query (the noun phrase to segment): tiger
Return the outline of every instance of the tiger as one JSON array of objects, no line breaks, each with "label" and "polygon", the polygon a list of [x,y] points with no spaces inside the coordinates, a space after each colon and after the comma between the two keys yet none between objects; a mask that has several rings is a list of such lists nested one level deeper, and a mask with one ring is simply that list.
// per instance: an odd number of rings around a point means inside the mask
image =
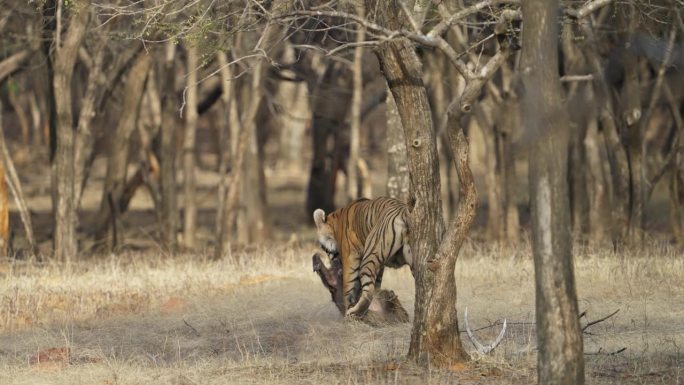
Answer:
[{"label": "tiger", "polygon": [[343,269],[342,274],[343,303],[346,310],[345,316],[362,316],[370,304],[375,291],[380,289],[384,267],[397,268],[406,265],[412,266],[412,258],[408,239],[408,210],[406,204],[393,198],[381,197],[371,200],[363,198],[351,203],[328,214],[323,209],[316,209],[313,214],[317,232],[317,240],[323,250],[329,255],[332,260],[339,259]]}]

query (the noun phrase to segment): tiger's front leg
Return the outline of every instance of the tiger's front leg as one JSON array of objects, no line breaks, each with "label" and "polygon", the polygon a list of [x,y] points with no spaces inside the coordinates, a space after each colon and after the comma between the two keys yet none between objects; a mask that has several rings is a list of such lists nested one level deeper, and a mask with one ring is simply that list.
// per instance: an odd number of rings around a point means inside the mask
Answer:
[{"label": "tiger's front leg", "polygon": [[375,291],[380,288],[382,278],[382,274],[384,270],[384,258],[382,258],[382,250],[374,248],[368,254],[364,252],[364,256],[361,261],[359,268],[359,276],[358,281],[360,284],[361,295],[355,303],[353,307],[349,308],[345,314],[347,316],[362,316],[366,312],[372,301]]},{"label": "tiger's front leg", "polygon": [[349,309],[358,299],[360,290],[359,274],[360,266],[360,253],[356,252],[350,252],[346,258],[342,257],[342,265],[343,269],[342,274],[343,282],[342,280],[343,298],[345,309]]}]

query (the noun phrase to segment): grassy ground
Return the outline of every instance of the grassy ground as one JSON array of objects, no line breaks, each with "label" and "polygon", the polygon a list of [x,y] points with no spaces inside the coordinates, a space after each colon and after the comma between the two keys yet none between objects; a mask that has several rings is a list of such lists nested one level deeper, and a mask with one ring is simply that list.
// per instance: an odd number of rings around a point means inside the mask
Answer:
[{"label": "grassy ground", "polygon": [[[481,358],[474,353],[472,363],[451,371],[418,368],[405,361],[410,331],[410,324],[378,328],[343,320],[310,267],[311,245],[289,246],[237,251],[235,260],[213,261],[198,255],[169,258],[160,253],[131,254],[103,260],[83,262],[67,273],[58,265],[39,266],[15,263],[0,264],[0,384],[195,384],[406,383],[527,384],[536,383],[533,272],[529,250],[525,246],[516,251],[484,249],[474,242],[466,247],[456,269],[461,314],[467,306],[472,328],[489,326],[506,317],[511,325],[503,343],[493,354]],[[621,256],[598,250],[577,250],[576,264],[580,309],[588,312],[583,324],[620,309],[615,316],[586,330],[585,346],[588,384],[684,384],[684,259],[668,246],[653,244],[645,252],[633,251]],[[411,315],[413,308],[413,288],[410,271],[387,271],[383,286],[394,290]],[[498,334],[499,325],[476,332],[484,343]],[[465,347],[473,350],[463,333]]]}]

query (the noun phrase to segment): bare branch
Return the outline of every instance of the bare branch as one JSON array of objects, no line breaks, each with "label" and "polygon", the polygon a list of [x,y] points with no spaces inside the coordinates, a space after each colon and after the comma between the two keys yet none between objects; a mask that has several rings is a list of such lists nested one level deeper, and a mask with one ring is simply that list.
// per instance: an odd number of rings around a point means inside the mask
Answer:
[{"label": "bare branch", "polygon": [[592,74],[588,74],[586,75],[566,75],[561,77],[560,80],[562,82],[576,82],[589,81],[593,81],[594,79],[594,75]]},{"label": "bare branch", "polygon": [[480,354],[485,355],[489,353],[495,349],[500,343],[503,339],[507,326],[507,320],[504,318],[502,330],[492,344],[485,346],[480,343],[475,337],[469,325],[468,318],[468,309],[466,306],[464,316],[464,322],[467,334],[476,349]]},{"label": "bare branch", "polygon": [[617,309],[617,310],[610,314],[606,316],[596,320],[588,322],[587,324],[582,327],[582,332],[584,332],[589,327],[604,321],[612,317],[617,314],[620,310],[621,309]]},{"label": "bare branch", "polygon": [[618,354],[624,352],[628,348],[624,347],[612,352],[604,352],[602,348],[598,348],[600,349],[596,352],[586,352],[583,354],[588,355],[605,355],[610,356]]},{"label": "bare branch", "polygon": [[568,15],[577,19],[581,19],[586,17],[595,11],[611,3],[614,0],[594,0],[587,3],[577,10],[572,9],[568,8],[565,11]]},{"label": "bare branch", "polygon": [[23,62],[28,59],[31,53],[30,49],[25,49],[18,52],[0,62],[0,83],[8,76],[17,71]]},{"label": "bare branch", "polygon": [[519,0],[485,0],[463,9],[449,16],[444,20],[436,25],[427,35],[428,37],[432,38],[443,35],[448,29],[451,26],[458,21],[482,10],[501,4],[519,4]]}]

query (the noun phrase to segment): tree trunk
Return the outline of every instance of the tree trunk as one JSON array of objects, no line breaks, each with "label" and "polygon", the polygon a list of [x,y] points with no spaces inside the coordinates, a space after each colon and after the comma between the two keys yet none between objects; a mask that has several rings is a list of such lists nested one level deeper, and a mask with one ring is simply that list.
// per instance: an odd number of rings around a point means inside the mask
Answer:
[{"label": "tree trunk", "polygon": [[235,85],[238,81],[232,78],[232,72],[228,62],[228,58],[225,52],[221,51],[217,53],[217,60],[220,67],[220,77],[222,90],[221,99],[222,107],[219,112],[220,138],[219,145],[220,149],[219,168],[220,181],[218,188],[218,200],[216,216],[216,233],[217,245],[214,258],[219,259],[228,251],[234,224],[227,222],[228,212],[226,208],[228,203],[228,190],[231,179],[228,170],[229,164],[232,169],[231,174],[235,174],[236,146],[235,142],[239,139],[239,135],[233,134],[240,132],[240,123],[235,106]]},{"label": "tree trunk", "polygon": [[176,73],[175,68],[175,43],[171,41],[165,43],[164,50],[164,59],[161,72],[162,121],[160,134],[161,138],[160,155],[161,224],[161,240],[164,247],[173,253],[177,247],[177,232],[178,222],[176,180],[176,149],[177,143],[176,124],[176,112],[177,106],[175,86]]},{"label": "tree trunk", "polygon": [[499,242],[502,238],[504,225],[502,210],[502,193],[501,189],[503,185],[501,176],[499,146],[498,136],[494,124],[492,115],[495,108],[491,99],[481,101],[474,109],[475,116],[478,124],[483,134],[486,147],[486,173],[485,177],[487,201],[487,231],[489,238]]},{"label": "tree trunk", "polygon": [[409,187],[410,183],[409,179],[406,148],[403,128],[392,93],[388,92],[386,98],[387,130],[388,173],[387,186],[387,195],[403,202],[408,202],[409,196]]},{"label": "tree trunk", "polygon": [[195,199],[196,182],[195,179],[195,150],[197,119],[197,74],[199,67],[197,52],[196,48],[192,46],[187,46],[187,80],[186,121],[183,146],[184,206],[184,234],[183,239],[185,248],[193,248],[195,245],[195,239],[197,216],[197,207]]},{"label": "tree trunk", "polygon": [[21,219],[24,225],[27,240],[30,248],[29,252],[31,256],[36,256],[38,251],[36,243],[30,215],[26,204],[17,172],[7,147],[2,126],[2,104],[0,101],[0,149],[1,157],[0,164],[3,168],[3,175],[0,183],[7,183],[14,197],[16,206],[19,211]]},{"label": "tree trunk", "polygon": [[[332,212],[334,208],[335,184],[337,172],[342,166],[339,162],[343,157],[341,153],[343,149],[340,140],[340,133],[342,129],[351,104],[352,88],[346,67],[337,62],[331,62],[326,64],[322,77],[316,81],[307,82],[312,102],[312,140],[313,156],[308,187],[306,208],[308,213],[312,213],[315,209],[320,208],[327,212]],[[332,99],[336,103],[329,103]]]},{"label": "tree trunk", "polygon": [[595,80],[595,92],[596,98],[601,104],[599,116],[610,166],[612,183],[612,224],[611,235],[615,248],[625,239],[629,226],[630,205],[629,194],[630,170],[626,151],[620,139],[613,101],[612,94],[605,77],[602,65],[598,55],[597,43],[590,25],[581,24],[582,30],[588,41],[585,47],[585,55],[594,72]]},{"label": "tree trunk", "polygon": [[[350,143],[349,156],[347,166],[347,197],[349,202],[353,201],[360,197],[358,171],[357,166],[359,158],[360,137],[361,115],[361,111],[363,91],[363,54],[364,48],[361,46],[357,46],[354,51],[353,74],[353,89],[351,110],[350,137]],[[357,23],[356,32],[356,43],[362,43],[365,39],[365,27]],[[354,4],[356,10],[356,14],[361,18],[365,18],[365,10],[363,0],[356,0]]]},{"label": "tree trunk", "polygon": [[531,137],[538,139],[531,144],[529,168],[532,220],[532,242],[535,270],[538,380],[539,384],[584,384],[584,369],[581,332],[579,322],[572,256],[571,230],[567,178],[568,127],[566,114],[561,103],[561,90],[558,69],[558,1],[523,0],[522,5],[524,32],[523,37],[522,72],[524,89],[523,118]]},{"label": "tree trunk", "polygon": [[[69,8],[74,12],[64,39],[64,43],[61,47],[57,43],[54,55],[54,72],[53,76],[54,98],[54,103],[56,114],[56,145],[53,172],[53,177],[56,201],[53,244],[54,256],[57,260],[69,265],[77,253],[77,246],[75,233],[77,218],[75,195],[75,172],[74,129],[72,113],[71,82],[78,50],[85,35],[89,17],[90,5],[90,0],[81,0]],[[58,20],[62,15],[57,15]]]},{"label": "tree trunk", "polygon": [[[124,91],[125,98],[120,114],[121,118],[110,140],[107,170],[98,218],[99,222],[95,240],[99,244],[106,241],[107,231],[111,226],[112,234],[122,234],[120,215],[127,209],[124,203],[124,193],[126,189],[126,179],[131,137],[137,123],[143,94],[145,89],[145,82],[151,62],[150,55],[141,55],[134,66],[130,71],[126,80]],[[117,247],[117,239],[113,239],[109,246],[109,251]]]},{"label": "tree trunk", "polygon": [[29,146],[30,133],[30,129],[26,112],[22,105],[21,101],[17,94],[20,92],[18,88],[18,84],[15,82],[11,82],[12,87],[9,87],[8,94],[10,103],[15,111],[17,118],[18,118],[21,130],[22,144],[27,150]]},{"label": "tree trunk", "polygon": [[[410,216],[409,221],[410,237],[416,292],[414,320],[409,351],[409,358],[422,363],[430,362],[438,366],[447,366],[453,363],[466,360],[467,356],[459,338],[456,308],[456,288],[453,273],[453,266],[440,266],[435,257],[444,232],[439,186],[440,179],[435,135],[432,125],[432,119],[426,91],[422,81],[421,65],[411,42],[401,39],[382,45],[378,53],[382,69],[394,97],[404,130],[407,152],[412,195],[409,199]],[[449,267],[451,279],[442,280],[436,276],[449,273]],[[436,290],[437,282],[446,285]],[[396,2],[389,7],[398,7]]]},{"label": "tree trunk", "polygon": [[519,243],[520,237],[520,225],[518,209],[518,197],[516,188],[519,183],[516,170],[516,158],[513,148],[513,131],[520,129],[520,110],[518,97],[509,92],[502,102],[500,106],[499,120],[496,124],[496,132],[499,143],[500,155],[499,157],[500,163],[499,167],[501,175],[501,181],[503,200],[503,212],[504,218],[506,239],[509,245],[515,245]]},{"label": "tree trunk", "polygon": [[0,258],[4,258],[9,257],[8,253],[10,249],[9,206],[9,202],[7,190],[7,185],[5,175],[5,171],[4,162],[0,162]]},{"label": "tree trunk", "polygon": [[624,78],[620,103],[622,119],[626,127],[626,146],[628,158],[630,175],[630,184],[629,195],[630,201],[629,232],[633,239],[642,238],[644,185],[642,168],[643,162],[642,143],[644,139],[640,119],[642,115],[639,78],[639,64],[637,55],[630,48],[630,44],[634,30],[638,22],[636,16],[634,6],[630,4],[616,6],[617,20],[620,41],[623,48],[621,52],[621,60],[624,67]]}]

